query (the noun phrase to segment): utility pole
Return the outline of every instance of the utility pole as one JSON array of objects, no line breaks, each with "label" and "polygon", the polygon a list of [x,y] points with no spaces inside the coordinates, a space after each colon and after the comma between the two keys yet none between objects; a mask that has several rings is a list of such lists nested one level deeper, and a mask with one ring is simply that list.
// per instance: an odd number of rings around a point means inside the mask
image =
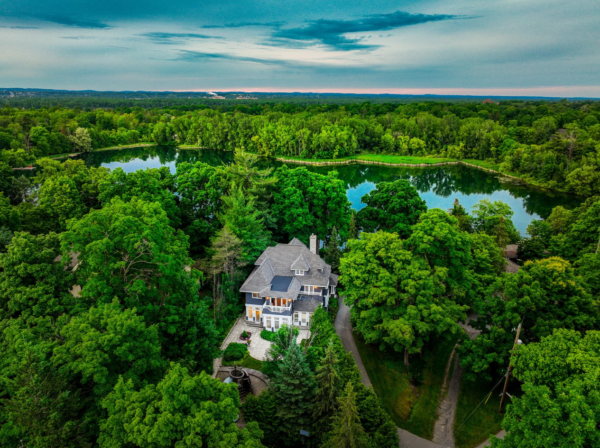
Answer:
[{"label": "utility pole", "polygon": [[509,361],[509,365],[508,370],[506,375],[506,379],[502,395],[499,411],[500,415],[502,412],[503,404],[505,400],[507,389],[508,384],[511,373],[513,367],[511,362],[515,352],[517,346],[519,342],[519,337],[521,329],[521,322],[518,327],[516,336],[512,352]]}]

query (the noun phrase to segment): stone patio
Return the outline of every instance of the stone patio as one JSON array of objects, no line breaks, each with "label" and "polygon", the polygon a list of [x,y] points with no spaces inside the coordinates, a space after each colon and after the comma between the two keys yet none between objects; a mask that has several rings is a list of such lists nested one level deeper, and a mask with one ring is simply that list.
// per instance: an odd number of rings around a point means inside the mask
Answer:
[{"label": "stone patio", "polygon": [[[221,350],[224,350],[231,342],[244,343],[239,337],[245,331],[251,334],[251,342],[248,348],[250,355],[254,358],[262,361],[266,360],[267,352],[272,343],[260,337],[261,328],[249,325],[242,316],[237,320],[235,324],[221,346]],[[310,335],[310,329],[300,329],[300,333],[296,342],[300,343],[303,339],[307,339]]]}]

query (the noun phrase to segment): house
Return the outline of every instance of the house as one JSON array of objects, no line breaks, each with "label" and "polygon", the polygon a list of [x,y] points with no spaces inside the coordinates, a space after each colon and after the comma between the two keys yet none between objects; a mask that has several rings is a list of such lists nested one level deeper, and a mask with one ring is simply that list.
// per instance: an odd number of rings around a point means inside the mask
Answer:
[{"label": "house", "polygon": [[310,235],[310,249],[295,237],[287,244],[278,244],[274,247],[268,247],[256,260],[254,269],[240,288],[240,292],[245,293],[246,299],[246,312],[245,317],[248,322],[274,332],[283,325],[308,326],[313,313],[319,306],[328,307],[330,298],[335,294],[338,276],[331,273],[331,266],[325,263],[317,253],[317,235]]}]

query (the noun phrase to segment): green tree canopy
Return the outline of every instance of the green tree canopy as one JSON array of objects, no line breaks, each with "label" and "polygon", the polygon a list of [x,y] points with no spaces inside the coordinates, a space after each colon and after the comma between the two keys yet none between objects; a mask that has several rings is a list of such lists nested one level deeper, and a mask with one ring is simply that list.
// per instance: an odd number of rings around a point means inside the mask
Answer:
[{"label": "green tree canopy", "polygon": [[120,198],[115,198],[100,210],[93,210],[79,221],[70,223],[68,231],[60,235],[63,257],[77,256],[77,268],[74,272],[82,288],[79,304],[83,311],[90,306],[109,303],[115,298],[126,308],[135,308],[148,325],[158,324],[161,346],[169,359],[187,358],[199,363],[199,367],[211,369],[216,342],[214,329],[198,296],[197,274],[195,270],[185,271],[192,264],[187,254],[188,244],[186,235],[171,228],[166,214],[158,202],[148,202],[135,198],[126,204]]},{"label": "green tree canopy", "polygon": [[411,185],[409,181],[401,179],[393,182],[380,182],[374,190],[362,197],[361,201],[367,205],[357,213],[358,226],[365,232],[374,232],[379,230],[398,233],[402,239],[410,235],[412,225],[416,224],[420,215],[427,210],[425,201],[421,199],[415,187]]},{"label": "green tree canopy", "polygon": [[522,388],[524,392],[523,396],[513,398],[502,424],[507,433],[504,440],[492,438],[492,448],[537,448],[592,447],[600,445],[600,381],[600,331],[588,331],[583,337],[578,331],[563,329],[556,329],[553,334],[542,338],[540,342],[518,347],[513,363],[515,367],[514,374],[517,379],[524,382]]},{"label": "green tree canopy", "polygon": [[551,334],[554,329],[561,328],[580,330],[593,329],[598,323],[598,305],[584,288],[581,278],[576,276],[574,270],[566,260],[555,257],[532,262],[527,262],[519,272],[502,276],[490,287],[487,297],[475,306],[480,316],[471,325],[481,330],[481,334],[473,341],[464,341],[461,347],[461,365],[467,369],[467,375],[472,379],[476,374],[489,378],[494,366],[505,367],[514,340],[516,327],[522,321],[521,339],[527,343],[536,342],[542,338]]},{"label": "green tree canopy", "polygon": [[500,247],[504,247],[508,243],[515,243],[520,239],[520,235],[512,221],[513,212],[508,204],[498,201],[491,202],[489,199],[483,199],[473,206],[472,213],[472,226],[474,231],[484,233],[494,237]]},{"label": "green tree canopy", "polygon": [[129,173],[125,173],[121,168],[117,168],[110,172],[109,176],[101,181],[99,187],[99,200],[104,205],[110,203],[112,198],[119,197],[126,202],[135,197],[148,202],[158,202],[167,214],[171,225],[176,228],[180,225],[181,221],[173,194],[168,190],[164,188],[160,171],[156,169],[139,170]]},{"label": "green tree canopy", "polygon": [[344,287],[346,303],[352,307],[351,313],[357,329],[363,336],[366,342],[390,347],[397,351],[404,351],[407,365],[409,353],[418,353],[429,338],[433,335],[461,331],[457,321],[465,318],[466,306],[458,305],[448,294],[447,287],[448,267],[430,267],[424,257],[408,251],[397,234],[380,232],[373,234],[362,234],[360,240],[352,240],[348,242],[349,251],[341,261],[341,283]]},{"label": "green tree canopy", "polygon": [[277,170],[275,174],[279,180],[274,191],[273,215],[277,219],[279,229],[284,239],[288,241],[294,236],[307,244],[312,233],[316,234],[319,240],[326,240],[331,229],[335,226],[341,234],[343,239],[347,232],[350,216],[350,203],[346,195],[345,187],[342,181],[337,178],[337,172],[331,171],[327,175],[323,175],[309,171],[304,167],[293,169],[283,166]]},{"label": "green tree canopy", "polygon": [[198,375],[193,375],[185,368],[173,363],[164,378],[156,384],[149,384],[138,390],[134,385],[133,381],[120,378],[112,393],[103,401],[103,407],[107,410],[108,418],[101,423],[100,429],[99,446],[103,448],[120,448],[126,446],[149,448],[163,448],[191,446],[198,446],[244,448],[262,448],[260,441],[263,435],[256,423],[251,422],[242,430],[238,429],[233,421],[238,417],[240,404],[237,388],[235,384],[225,384],[203,372]]}]

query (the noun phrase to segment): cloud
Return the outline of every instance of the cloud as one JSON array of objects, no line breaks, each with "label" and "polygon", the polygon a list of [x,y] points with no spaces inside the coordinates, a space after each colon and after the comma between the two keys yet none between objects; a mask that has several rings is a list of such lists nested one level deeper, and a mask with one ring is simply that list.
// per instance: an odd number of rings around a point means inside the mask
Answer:
[{"label": "cloud", "polygon": [[91,36],[63,36],[60,38],[64,39],[77,40],[87,40],[94,39],[97,37]]},{"label": "cloud", "polygon": [[234,28],[255,26],[268,27],[279,28],[287,23],[283,21],[274,21],[272,22],[247,22],[231,23],[219,25],[204,25],[199,28]]},{"label": "cloud", "polygon": [[98,29],[104,29],[113,28],[109,25],[96,20],[91,20],[79,19],[67,16],[57,15],[46,15],[42,14],[38,15],[34,14],[29,15],[35,18],[41,20],[54,23],[65,26],[81,28]]},{"label": "cloud", "polygon": [[39,29],[39,27],[31,26],[0,26],[0,28],[19,29],[27,30],[30,29]]},{"label": "cloud", "polygon": [[266,65],[271,65],[286,66],[291,64],[287,61],[283,60],[266,59],[246,57],[222,53],[211,53],[183,50],[179,50],[179,56],[174,60],[185,61],[214,60],[224,60],[255,63]]},{"label": "cloud", "polygon": [[378,48],[378,46],[361,43],[364,37],[350,38],[343,35],[349,33],[380,31],[385,31],[408,26],[431,22],[467,18],[463,16],[440,14],[413,14],[401,11],[397,11],[389,14],[379,14],[369,15],[357,20],[333,20],[323,19],[307,21],[307,26],[298,28],[280,29],[273,32],[269,42],[273,45],[285,45],[289,43],[297,45],[311,46],[320,43],[337,50],[361,50]]},{"label": "cloud", "polygon": [[156,32],[145,33],[139,35],[145,37],[151,40],[156,43],[163,44],[176,44],[180,43],[185,40],[194,39],[223,39],[223,37],[206,35],[202,34],[192,33],[178,33]]}]

